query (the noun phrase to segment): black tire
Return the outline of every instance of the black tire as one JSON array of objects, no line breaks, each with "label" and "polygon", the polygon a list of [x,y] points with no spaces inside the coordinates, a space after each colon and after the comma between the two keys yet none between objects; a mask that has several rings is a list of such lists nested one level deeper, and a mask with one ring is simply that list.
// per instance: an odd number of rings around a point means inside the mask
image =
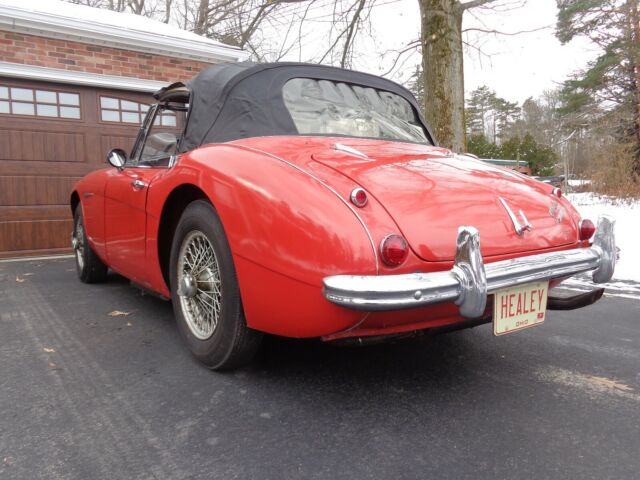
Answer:
[{"label": "black tire", "polygon": [[[247,327],[243,312],[234,263],[222,224],[213,206],[205,201],[198,200],[191,203],[182,214],[172,241],[170,264],[171,296],[177,325],[190,350],[195,357],[209,368],[215,370],[230,370],[246,364],[252,360],[260,345],[263,334]],[[189,258],[196,263],[188,248],[193,248],[194,243],[213,250],[213,260],[217,266],[218,276],[202,273],[194,278],[184,259]],[[197,323],[199,319],[206,318],[196,314],[207,310],[195,305],[211,299],[209,315],[210,322]],[[191,279],[190,288],[185,287],[179,295],[179,272],[182,277],[187,276]],[[200,285],[205,285],[205,290],[218,299],[219,310],[216,318],[214,301],[211,296],[201,296]],[[211,287],[215,282],[217,286],[215,290]],[[214,267],[207,272],[216,271]],[[214,317],[217,322],[212,326]],[[194,267],[193,271],[201,270]]]},{"label": "black tire", "polygon": [[100,259],[92,249],[88,241],[84,224],[81,205],[78,205],[74,212],[74,220],[73,241],[75,253],[76,268],[79,279],[85,283],[97,283],[105,281],[107,276],[108,268]]}]

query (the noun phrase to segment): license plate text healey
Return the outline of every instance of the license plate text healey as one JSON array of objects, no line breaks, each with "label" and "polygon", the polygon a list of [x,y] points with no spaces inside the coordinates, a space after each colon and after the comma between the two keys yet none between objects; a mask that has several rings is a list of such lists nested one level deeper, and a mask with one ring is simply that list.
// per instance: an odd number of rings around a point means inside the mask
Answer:
[{"label": "license plate text healey", "polygon": [[547,302],[548,286],[548,282],[538,282],[509,288],[497,291],[494,297],[494,335],[502,335],[510,333],[543,323],[545,319]]}]

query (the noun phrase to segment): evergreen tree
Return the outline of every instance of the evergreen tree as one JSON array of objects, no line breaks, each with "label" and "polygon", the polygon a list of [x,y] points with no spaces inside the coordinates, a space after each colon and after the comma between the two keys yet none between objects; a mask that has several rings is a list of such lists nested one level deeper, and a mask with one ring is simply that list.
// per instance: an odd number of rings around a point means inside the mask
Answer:
[{"label": "evergreen tree", "polygon": [[559,159],[555,151],[549,146],[536,142],[531,134],[525,134],[522,138],[518,136],[507,139],[500,146],[488,141],[484,135],[473,135],[468,138],[468,151],[482,159],[493,159],[520,160],[527,161],[534,175],[540,175],[545,176],[554,174],[554,168]]},{"label": "evergreen tree", "polygon": [[635,144],[635,158],[632,167],[636,174],[640,174],[640,29],[639,0],[557,0],[559,10],[556,35],[562,43],[566,43],[579,36],[588,38],[601,49],[600,55],[587,66],[586,70],[577,74],[571,79],[565,82],[561,94],[560,114],[578,114],[582,121],[591,120],[604,114],[617,120],[613,133],[621,140]]},{"label": "evergreen tree", "polygon": [[482,86],[472,91],[467,103],[465,114],[466,124],[466,128],[469,135],[486,135],[487,131],[486,121],[490,111],[495,92],[493,92],[486,86]]},{"label": "evergreen tree", "polygon": [[468,100],[465,113],[467,133],[471,136],[478,135],[483,135],[489,139],[494,143],[499,139],[503,138],[503,134],[517,118],[520,112],[517,102],[510,102],[500,97],[486,86],[482,86],[472,91]]},{"label": "evergreen tree", "polygon": [[407,88],[411,91],[416,98],[418,105],[423,106],[425,101],[424,90],[424,77],[422,68],[419,63],[415,68],[414,72],[409,79],[407,84]]}]

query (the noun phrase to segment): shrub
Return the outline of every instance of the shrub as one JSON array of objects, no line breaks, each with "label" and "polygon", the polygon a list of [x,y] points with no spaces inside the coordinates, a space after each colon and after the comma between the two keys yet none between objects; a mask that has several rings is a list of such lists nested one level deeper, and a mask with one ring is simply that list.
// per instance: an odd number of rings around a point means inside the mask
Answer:
[{"label": "shrub", "polygon": [[640,198],[640,178],[633,173],[635,145],[631,144],[614,144],[604,145],[595,152],[594,159],[591,165],[592,190],[596,193],[609,196],[628,199],[636,199]]},{"label": "shrub", "polygon": [[545,176],[554,174],[554,165],[558,162],[558,157],[554,150],[550,147],[536,142],[532,135],[526,134],[522,139],[518,136],[507,139],[500,146],[488,141],[482,134],[468,137],[467,148],[469,152],[476,155],[480,158],[514,160],[520,160],[528,162],[533,174]]}]

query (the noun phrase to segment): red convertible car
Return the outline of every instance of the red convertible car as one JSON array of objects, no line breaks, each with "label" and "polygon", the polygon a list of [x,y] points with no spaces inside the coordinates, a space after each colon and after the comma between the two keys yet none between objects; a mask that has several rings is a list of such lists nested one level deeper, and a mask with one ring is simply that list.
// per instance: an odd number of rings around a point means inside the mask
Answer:
[{"label": "red convertible car", "polygon": [[131,152],[113,149],[107,157],[112,167],[91,173],[76,184],[70,198],[75,222],[72,238],[80,280],[89,283],[103,281],[109,268],[173,302],[177,324],[192,353],[212,369],[232,368],[252,359],[264,332],[288,337],[319,337],[324,340],[361,343],[424,331],[464,328],[492,321],[496,336],[544,322],[547,310],[576,308],[595,302],[602,294],[602,289],[566,299],[554,296],[548,289],[576,273],[592,271],[595,284],[610,280],[615,266],[614,222],[605,216],[596,225],[581,217],[556,188],[514,172],[438,147],[411,93],[394,82],[371,75],[324,66],[291,63],[269,64],[240,63],[211,66],[185,84],[175,83],[157,92]]}]

